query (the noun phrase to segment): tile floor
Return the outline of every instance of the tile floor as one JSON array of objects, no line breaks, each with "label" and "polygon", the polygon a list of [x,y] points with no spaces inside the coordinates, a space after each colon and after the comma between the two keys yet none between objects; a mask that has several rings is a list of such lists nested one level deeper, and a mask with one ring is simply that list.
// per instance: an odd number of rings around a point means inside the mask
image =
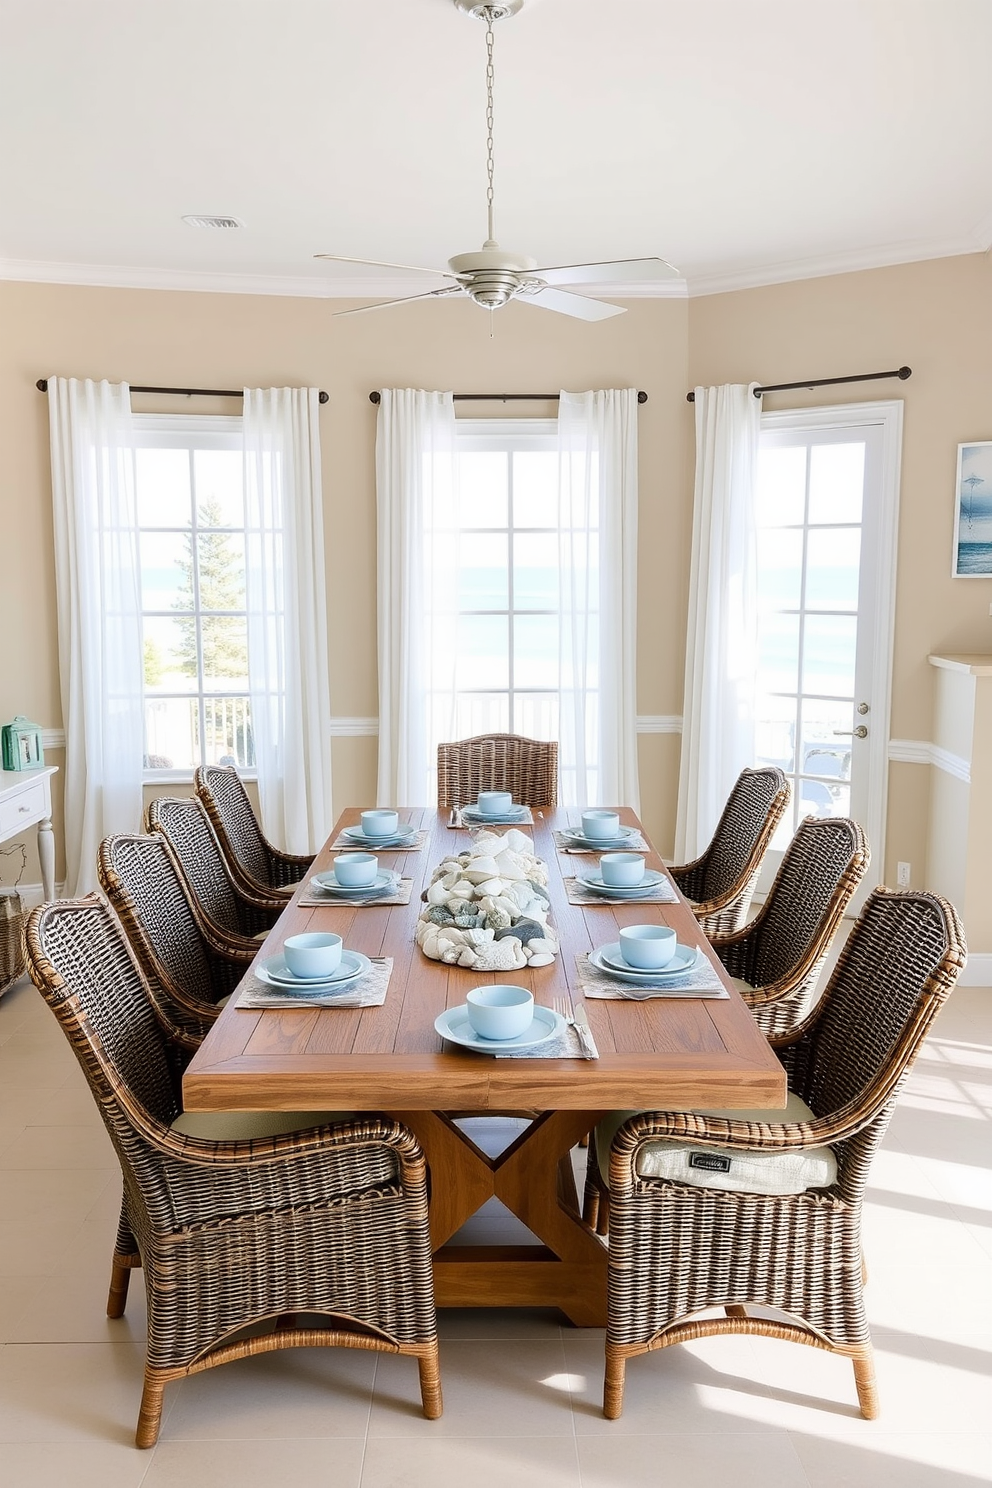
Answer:
[{"label": "tile floor", "polygon": [[851,1367],[818,1351],[757,1339],[713,1339],[631,1362],[624,1417],[612,1424],[601,1416],[602,1334],[563,1326],[555,1314],[450,1311],[441,1315],[445,1416],[432,1424],[419,1416],[415,1367],[409,1361],[330,1351],[297,1351],[236,1363],[167,1388],[163,1432],[155,1450],[140,1453],[132,1445],[140,1388],[144,1315],[141,1282],[135,1277],[126,1318],[110,1322],[103,1313],[119,1197],[115,1160],[83,1078],[52,1016],[30,985],[18,985],[0,1004],[0,1486],[8,1488],[238,1488],[251,1479],[270,1488],[506,1488],[724,1488],[971,1488],[992,1478],[992,991],[957,988],[922,1056],[876,1163],[866,1220],[871,1308],[883,1414],[870,1424],[857,1415]]}]

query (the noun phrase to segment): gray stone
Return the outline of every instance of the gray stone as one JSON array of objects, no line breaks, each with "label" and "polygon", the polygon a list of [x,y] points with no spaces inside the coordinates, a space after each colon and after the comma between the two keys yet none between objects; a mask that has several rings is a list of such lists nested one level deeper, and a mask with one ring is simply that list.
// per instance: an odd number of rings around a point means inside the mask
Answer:
[{"label": "gray stone", "polygon": [[543,938],[546,933],[546,927],[533,920],[521,919],[508,927],[496,930],[495,939],[500,939],[510,936],[517,938],[525,945],[534,938]]},{"label": "gray stone", "polygon": [[454,923],[454,917],[446,905],[440,904],[434,904],[426,913],[425,918],[431,922],[439,926],[446,925],[450,925]]}]

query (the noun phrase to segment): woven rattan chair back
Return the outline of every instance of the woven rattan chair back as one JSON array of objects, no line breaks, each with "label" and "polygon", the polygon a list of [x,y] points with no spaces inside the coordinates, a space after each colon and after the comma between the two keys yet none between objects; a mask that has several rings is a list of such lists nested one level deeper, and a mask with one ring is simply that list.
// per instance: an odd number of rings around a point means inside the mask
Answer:
[{"label": "woven rattan chair back", "polygon": [[202,914],[216,927],[235,937],[254,936],[271,928],[284,905],[284,901],[249,898],[234,881],[202,802],[195,798],[159,798],[150,803],[147,813],[149,831],[163,836],[170,845],[176,863]]},{"label": "woven rattan chair back", "polygon": [[242,781],[233,767],[219,766],[197,767],[194,778],[196,793],[203,804],[229,864],[238,865],[258,884],[267,885],[270,881],[270,861],[266,843]]},{"label": "woven rattan chair back", "polygon": [[418,1361],[425,1415],[440,1416],[441,1404],[424,1157],[412,1134],[397,1122],[376,1116],[238,1140],[215,1141],[170,1129],[181,1108],[159,1027],[123,931],[106,905],[92,897],[41,905],[30,917],[26,934],[30,975],[58,1019],[86,1076],[121,1163],[125,1187],[107,1309],[109,1317],[123,1316],[131,1268],[143,1267],[148,1315],[144,1385],[136,1435],[138,1447],[157,1441],[165,1384],[231,1360],[284,1347],[342,1346],[413,1355]]},{"label": "woven rattan chair back", "polygon": [[188,891],[161,835],[114,835],[103,840],[98,857],[98,880],[120,920],[140,966],[151,986],[156,1003],[166,1005],[170,1021],[199,1041],[217,1015],[217,1002],[232,991],[243,970],[229,965],[211,954],[200,929]]},{"label": "woven rattan chair back", "polygon": [[706,933],[730,933],[744,925],[763,857],[790,798],[790,788],[781,769],[769,768],[744,768],[731,791],[711,841],[701,856],[691,863],[669,869],[677,885],[696,908],[697,916]]},{"label": "woven rattan chair back", "polygon": [[438,745],[437,758],[438,805],[444,808],[467,805],[476,800],[480,790],[511,790],[515,802],[535,808],[555,808],[558,800],[558,741],[540,741],[513,734],[489,734]]}]

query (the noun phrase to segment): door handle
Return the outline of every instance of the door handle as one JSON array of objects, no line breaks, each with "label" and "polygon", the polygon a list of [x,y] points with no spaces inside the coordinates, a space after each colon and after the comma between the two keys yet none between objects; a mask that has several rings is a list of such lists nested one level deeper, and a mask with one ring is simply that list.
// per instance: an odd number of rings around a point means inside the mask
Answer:
[{"label": "door handle", "polygon": [[841,737],[855,737],[863,740],[868,734],[868,728],[864,725],[859,725],[851,731],[833,731],[834,736]]}]

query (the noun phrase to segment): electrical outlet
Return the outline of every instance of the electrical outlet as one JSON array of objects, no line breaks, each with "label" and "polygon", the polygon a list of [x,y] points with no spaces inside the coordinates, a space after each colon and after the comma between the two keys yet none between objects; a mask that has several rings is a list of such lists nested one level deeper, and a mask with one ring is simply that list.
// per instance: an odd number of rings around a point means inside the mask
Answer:
[{"label": "electrical outlet", "polygon": [[907,862],[897,862],[897,883],[899,887],[906,888],[910,887],[911,871],[911,865]]}]

